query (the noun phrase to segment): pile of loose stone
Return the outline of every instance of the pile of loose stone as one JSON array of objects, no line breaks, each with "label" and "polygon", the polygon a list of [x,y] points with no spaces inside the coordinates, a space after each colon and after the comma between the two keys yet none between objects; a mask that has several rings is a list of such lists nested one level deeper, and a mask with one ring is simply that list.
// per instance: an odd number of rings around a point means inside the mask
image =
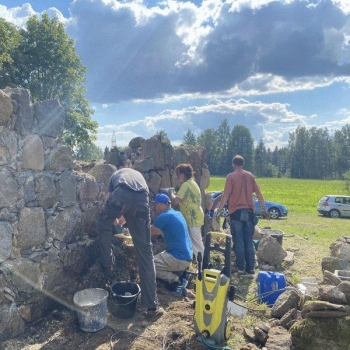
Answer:
[{"label": "pile of loose stone", "polygon": [[[350,278],[338,276],[338,271],[350,270],[350,237],[340,237],[330,247],[330,256],[322,259],[323,282],[311,284],[302,292],[300,288],[289,287],[278,297],[271,309],[271,317],[270,321],[258,323],[253,329],[244,329],[244,335],[251,342],[239,350],[251,350],[258,349],[271,350],[298,349],[319,350],[332,348],[332,350],[349,349],[350,339]],[[260,266],[271,271],[289,255],[274,238],[267,236],[261,239],[257,253]]]}]

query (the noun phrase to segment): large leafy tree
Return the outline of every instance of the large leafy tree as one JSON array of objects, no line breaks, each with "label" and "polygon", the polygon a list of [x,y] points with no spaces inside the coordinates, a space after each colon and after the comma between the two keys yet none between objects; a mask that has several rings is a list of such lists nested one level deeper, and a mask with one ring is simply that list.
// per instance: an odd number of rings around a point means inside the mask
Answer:
[{"label": "large leafy tree", "polygon": [[51,19],[45,14],[40,18],[34,15],[28,20],[26,30],[20,30],[21,40],[19,45],[13,55],[13,64],[17,69],[11,72],[11,86],[21,86],[30,90],[33,101],[39,101],[58,98],[66,111],[66,116],[63,135],[67,144],[74,146],[92,141],[96,138],[97,123],[91,120],[93,110],[89,108],[89,103],[85,97],[85,76],[86,70],[75,50],[73,40],[67,36],[62,23],[56,18]]},{"label": "large leafy tree", "polygon": [[2,18],[0,18],[0,88],[4,88],[7,86],[11,85],[13,73],[15,69],[13,62],[14,51],[16,50],[19,45],[21,38],[20,33],[16,27]]}]

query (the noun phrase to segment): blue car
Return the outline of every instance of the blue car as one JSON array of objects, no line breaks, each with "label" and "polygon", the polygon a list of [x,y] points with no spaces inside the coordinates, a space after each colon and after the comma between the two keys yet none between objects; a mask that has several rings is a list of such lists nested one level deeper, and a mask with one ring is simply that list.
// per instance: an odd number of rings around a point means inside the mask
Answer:
[{"label": "blue car", "polygon": [[[288,210],[285,205],[278,203],[269,201],[265,201],[266,210],[269,212],[271,219],[278,219],[281,217],[286,217],[288,214]],[[253,195],[253,200],[255,207],[255,214],[259,216],[260,216],[261,207],[256,196],[257,195]],[[220,195],[224,192],[222,191],[218,191],[216,192],[212,192],[211,194],[212,202]],[[228,212],[227,205],[225,205],[222,212],[222,216],[227,216]]]}]

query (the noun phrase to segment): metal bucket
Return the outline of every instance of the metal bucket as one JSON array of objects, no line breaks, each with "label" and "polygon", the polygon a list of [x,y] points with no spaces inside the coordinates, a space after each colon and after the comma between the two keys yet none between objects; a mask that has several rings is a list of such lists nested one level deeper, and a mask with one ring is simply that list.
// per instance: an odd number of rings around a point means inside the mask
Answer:
[{"label": "metal bucket", "polygon": [[79,323],[80,329],[86,332],[95,332],[102,329],[106,326],[107,322],[107,299],[109,294],[106,290],[98,288],[91,288],[76,292],[73,298],[73,301],[77,308],[77,312]]}]

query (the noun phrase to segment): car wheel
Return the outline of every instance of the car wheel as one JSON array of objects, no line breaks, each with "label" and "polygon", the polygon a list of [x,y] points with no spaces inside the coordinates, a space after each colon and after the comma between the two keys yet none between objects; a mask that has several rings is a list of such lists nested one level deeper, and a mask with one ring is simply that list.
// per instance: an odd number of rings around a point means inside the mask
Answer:
[{"label": "car wheel", "polygon": [[278,219],[281,215],[279,210],[278,209],[273,207],[274,208],[270,208],[268,211],[270,215],[270,218],[273,219]]},{"label": "car wheel", "polygon": [[340,212],[338,210],[334,209],[333,209],[329,212],[329,216],[332,218],[339,218],[340,216]]},{"label": "car wheel", "polygon": [[221,216],[223,217],[227,217],[229,214],[227,206],[225,205],[222,209],[220,213]]}]

